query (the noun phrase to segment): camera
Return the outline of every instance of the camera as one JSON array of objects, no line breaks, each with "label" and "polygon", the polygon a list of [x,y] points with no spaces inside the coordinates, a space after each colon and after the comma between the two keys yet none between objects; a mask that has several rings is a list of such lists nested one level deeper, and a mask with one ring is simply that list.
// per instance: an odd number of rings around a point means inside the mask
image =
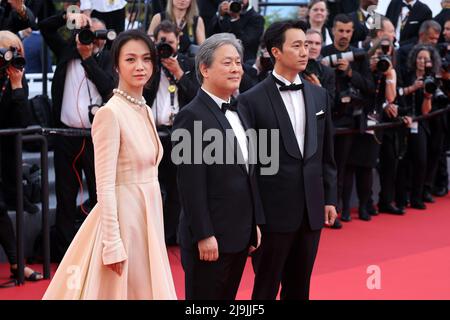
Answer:
[{"label": "camera", "polygon": [[385,72],[390,68],[391,64],[391,60],[388,54],[389,52],[390,46],[390,42],[388,41],[382,41],[381,44],[381,49],[383,53],[383,55],[379,56],[379,60],[377,62],[376,67],[377,71],[383,73]]},{"label": "camera", "polygon": [[364,58],[366,54],[365,50],[363,49],[356,49],[356,50],[345,52],[333,54],[329,56],[323,57],[321,61],[324,65],[329,66],[335,68],[337,65],[337,61],[340,59],[344,59],[350,62]]},{"label": "camera", "polygon": [[341,104],[354,109],[354,112],[362,108],[364,101],[358,89],[357,89],[350,85],[347,89],[340,92],[339,95],[339,100]]},{"label": "camera", "polygon": [[424,88],[424,92],[430,94],[434,94],[438,88],[438,82],[435,76],[432,71],[432,67],[430,66],[426,66],[425,69],[425,74],[423,80]]},{"label": "camera", "polygon": [[171,45],[166,42],[166,38],[164,37],[162,37],[160,42],[158,43],[156,47],[158,55],[160,59],[165,59],[170,57],[174,55],[175,52],[174,51]]},{"label": "camera", "polygon": [[234,13],[240,13],[242,9],[242,0],[232,0],[234,1],[230,1],[229,10]]},{"label": "camera", "polygon": [[88,45],[93,43],[96,39],[107,40],[114,41],[117,36],[116,32],[112,29],[106,30],[102,30],[92,31],[89,26],[86,27],[81,29],[77,29],[76,32],[78,34],[78,38],[81,44]]},{"label": "camera", "polygon": [[8,48],[0,48],[0,70],[6,69],[6,68],[10,66],[10,65],[19,70],[23,69],[26,63],[25,59],[18,53],[16,48],[15,47],[12,47]]},{"label": "camera", "polygon": [[319,80],[321,79],[322,75],[322,70],[320,64],[314,59],[309,59],[306,67],[304,71],[304,74],[308,76],[312,75],[312,74],[316,75]]}]

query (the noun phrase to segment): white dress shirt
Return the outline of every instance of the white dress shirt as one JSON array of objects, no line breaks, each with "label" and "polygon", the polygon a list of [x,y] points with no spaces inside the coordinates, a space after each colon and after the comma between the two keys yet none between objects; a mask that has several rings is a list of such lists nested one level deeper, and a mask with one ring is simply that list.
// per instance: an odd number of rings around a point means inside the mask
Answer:
[{"label": "white dress shirt", "polygon": [[[80,59],[74,59],[68,63],[67,67],[62,104],[61,115],[60,121],[71,128],[91,128],[91,124],[89,120],[89,111],[88,106],[92,104],[101,104],[102,99],[95,85],[87,78]],[[89,93],[90,92],[91,99],[90,100]]]},{"label": "white dress shirt", "polygon": [[95,10],[99,12],[109,12],[117,10],[124,8],[127,3],[126,0],[81,0],[80,3],[80,9],[81,11],[88,10]]},{"label": "white dress shirt", "polygon": [[164,125],[168,126],[172,124],[170,120],[170,116],[172,112],[177,114],[179,110],[178,91],[178,87],[174,94],[174,104],[172,108],[171,104],[170,93],[168,90],[170,84],[168,79],[165,73],[161,72],[160,82],[156,96],[152,106],[152,111],[157,125]]},{"label": "white dress shirt", "polygon": [[[226,110],[225,115],[237,139],[239,146],[241,150],[247,171],[249,170],[248,163],[249,156],[248,149],[247,139],[245,131],[237,112]],[[202,86],[202,90],[208,94],[217,104],[220,110],[222,109],[222,103],[228,103],[231,101],[226,101],[214,95],[206,90]]]},{"label": "white dress shirt", "polygon": [[[396,38],[398,42],[400,41],[400,37],[402,21],[405,19],[406,19],[410,12],[409,11],[408,7],[402,7],[402,9],[399,16],[396,28]],[[412,7],[415,5],[416,1],[417,0],[412,1],[409,3],[403,0],[403,3],[408,4]]]},{"label": "white dress shirt", "polygon": [[[302,155],[304,154],[304,147],[305,131],[306,121],[305,104],[303,95],[302,90],[290,90],[286,91],[279,91],[290,119],[298,144],[300,150]],[[279,80],[288,85],[292,83],[280,75],[274,70],[272,74]],[[301,83],[301,78],[297,75],[294,81],[297,84]],[[277,84],[278,89],[281,86]]]}]

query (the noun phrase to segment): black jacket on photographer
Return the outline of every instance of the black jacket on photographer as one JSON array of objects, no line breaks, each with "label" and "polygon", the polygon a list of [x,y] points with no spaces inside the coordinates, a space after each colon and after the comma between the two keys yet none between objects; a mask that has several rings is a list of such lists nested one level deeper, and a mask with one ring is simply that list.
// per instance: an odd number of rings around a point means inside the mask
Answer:
[{"label": "black jacket on photographer", "polygon": [[[183,54],[179,52],[176,57],[179,64],[184,73],[182,77],[175,82],[177,88],[178,102],[180,109],[190,102],[196,95],[197,91],[199,87],[199,84],[196,78],[194,61],[190,58]],[[152,106],[157,95],[160,83],[162,68],[161,63],[159,67],[153,78],[149,87],[144,89],[144,98],[146,99],[147,105]]]},{"label": "black jacket on photographer", "polygon": [[[50,47],[57,59],[57,66],[53,77],[52,86],[52,97],[53,113],[55,125],[59,127],[64,126],[60,120],[66,75],[67,67],[69,62],[74,59],[81,59],[74,40],[69,42],[63,39],[57,30],[67,24],[62,14],[58,14],[44,20],[39,23],[39,27],[42,35],[46,43]],[[112,72],[112,59],[108,50],[103,49],[97,54],[85,60],[81,60],[81,64],[85,71],[87,76],[95,85],[104,102],[108,100],[115,86],[115,83]]]},{"label": "black jacket on photographer", "polygon": [[240,17],[237,21],[232,21],[231,17],[228,15],[221,17],[217,15],[211,19],[211,29],[212,34],[225,32],[234,34],[237,38],[241,40],[244,48],[244,62],[245,62],[251,59],[256,59],[259,43],[264,30],[264,17],[262,16],[249,6],[246,12],[240,12]]},{"label": "black jacket on photographer", "polygon": [[[28,102],[28,88],[25,76],[22,79],[22,88],[12,90],[10,81],[6,78],[6,71],[0,73],[0,90],[4,87],[4,91],[0,91],[0,129],[17,128],[23,128],[29,125],[31,120],[31,111]],[[6,202],[14,206],[15,204],[15,169],[16,165],[14,151],[15,146],[14,136],[0,136],[1,172],[1,183]]]},{"label": "black jacket on photographer", "polygon": [[[341,104],[340,95],[347,90],[350,86],[359,90],[360,96],[363,100],[367,100],[369,96],[373,94],[375,88],[369,66],[368,60],[366,56],[362,58],[349,63],[352,73],[352,77],[350,78],[342,72],[336,69],[335,72],[336,79],[335,77],[336,84],[335,88],[336,92],[334,108],[332,116],[333,116],[333,122],[336,127],[354,127],[355,123],[353,114],[354,112],[354,108]],[[332,44],[322,48],[321,53],[324,57],[342,52],[338,51]],[[346,51],[352,51],[357,49],[351,46]]]},{"label": "black jacket on photographer", "polygon": [[16,11],[12,9],[11,5],[6,1],[2,1],[0,4],[0,30],[8,30],[14,33],[18,32],[29,27],[36,29],[37,27],[34,21],[35,19],[34,15],[30,9],[26,7],[26,17],[21,17]]}]

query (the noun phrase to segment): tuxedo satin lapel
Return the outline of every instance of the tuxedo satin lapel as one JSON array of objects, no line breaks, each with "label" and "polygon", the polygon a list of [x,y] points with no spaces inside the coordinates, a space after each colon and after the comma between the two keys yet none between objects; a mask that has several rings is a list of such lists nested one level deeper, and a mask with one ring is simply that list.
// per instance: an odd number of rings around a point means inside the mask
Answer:
[{"label": "tuxedo satin lapel", "polygon": [[305,161],[317,152],[317,128],[316,109],[315,105],[314,96],[312,95],[311,84],[302,79],[304,86],[303,94],[305,103],[306,123],[305,138],[304,159]]},{"label": "tuxedo satin lapel", "polygon": [[[226,135],[227,130],[231,130],[233,134],[233,130],[227,119],[224,114],[213,99],[206,93],[201,89],[199,89],[199,98],[204,102],[205,106],[214,116],[219,123],[230,147],[233,147],[234,155],[239,159],[244,159],[238,143],[234,143],[235,139],[235,135]],[[247,174],[247,170],[245,165],[241,164],[239,165]]]},{"label": "tuxedo satin lapel", "polygon": [[291,156],[301,160],[301,155],[297,140],[295,135],[294,130],[287,111],[278,89],[274,81],[270,75],[264,81],[265,86],[273,109],[277,118],[279,126],[281,136],[284,144],[287,151]]}]

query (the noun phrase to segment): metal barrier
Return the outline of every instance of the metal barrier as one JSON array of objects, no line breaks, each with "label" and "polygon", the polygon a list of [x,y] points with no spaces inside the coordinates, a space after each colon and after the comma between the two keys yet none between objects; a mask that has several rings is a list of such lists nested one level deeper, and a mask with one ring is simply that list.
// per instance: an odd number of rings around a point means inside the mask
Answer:
[{"label": "metal barrier", "polygon": [[[35,127],[27,127],[29,128],[11,129],[4,129],[0,130],[0,136],[15,136],[15,154],[17,163],[16,170],[16,202],[16,221],[17,253],[19,277],[18,281],[19,285],[24,283],[24,219],[22,178],[23,174],[22,170],[22,160],[23,152],[22,147],[24,142],[28,142],[37,141],[41,143],[41,148],[40,152],[41,160],[41,188],[43,245],[44,259],[43,263],[44,275],[44,279],[50,279],[50,237],[49,214],[49,195],[48,172],[48,148],[47,135],[82,136],[90,136],[90,130],[82,129],[47,128]],[[428,113],[430,114],[413,117],[413,121],[426,120],[441,115],[450,111],[450,105],[446,108]],[[378,130],[405,126],[403,122],[397,122],[381,123],[376,125],[367,127],[367,130]],[[336,128],[336,134],[352,134],[359,133],[359,130],[344,128]]]}]

